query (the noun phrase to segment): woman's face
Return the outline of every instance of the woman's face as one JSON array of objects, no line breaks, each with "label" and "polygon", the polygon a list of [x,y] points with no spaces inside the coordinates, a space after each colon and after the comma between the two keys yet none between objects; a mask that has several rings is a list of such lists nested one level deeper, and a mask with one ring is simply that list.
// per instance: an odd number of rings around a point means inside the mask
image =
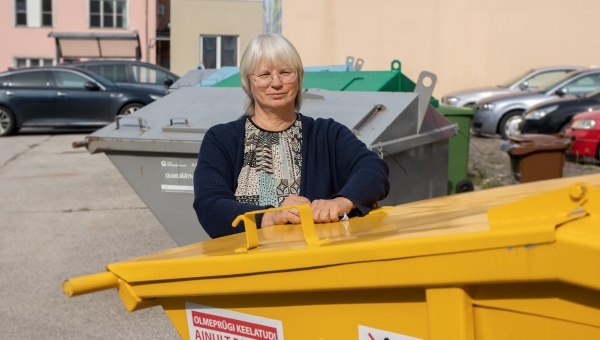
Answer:
[{"label": "woman's face", "polygon": [[298,91],[298,84],[297,71],[288,66],[271,67],[267,67],[263,59],[250,77],[252,94],[257,105],[263,109],[273,112],[285,112],[289,110],[293,111],[295,98]]}]

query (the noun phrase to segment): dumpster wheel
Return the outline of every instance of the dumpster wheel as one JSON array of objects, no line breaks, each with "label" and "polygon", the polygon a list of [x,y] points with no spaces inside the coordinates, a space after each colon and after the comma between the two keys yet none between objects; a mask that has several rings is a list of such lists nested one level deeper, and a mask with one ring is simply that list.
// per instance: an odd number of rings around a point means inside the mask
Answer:
[{"label": "dumpster wheel", "polygon": [[455,191],[457,193],[469,192],[474,191],[474,185],[472,181],[470,180],[462,180],[458,182],[456,186]]}]

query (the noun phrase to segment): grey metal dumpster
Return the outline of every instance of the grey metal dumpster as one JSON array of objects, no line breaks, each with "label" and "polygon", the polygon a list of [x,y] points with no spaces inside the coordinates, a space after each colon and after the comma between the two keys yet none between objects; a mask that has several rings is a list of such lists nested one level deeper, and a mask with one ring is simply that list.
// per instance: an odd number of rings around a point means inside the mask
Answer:
[{"label": "grey metal dumpster", "polygon": [[[193,175],[199,149],[205,132],[214,125],[234,120],[242,116],[244,94],[240,88],[193,87],[180,89],[129,116],[118,117],[118,121],[105,127],[86,137],[85,144],[90,153],[104,152],[179,245],[185,245],[201,241],[209,238],[200,226],[192,207],[193,199]],[[381,205],[393,205],[445,195],[447,190],[448,139],[457,133],[457,128],[428,104],[429,97],[410,93],[304,91],[303,114],[316,118],[332,118],[350,128],[367,146],[384,157],[390,168],[391,192]]]}]

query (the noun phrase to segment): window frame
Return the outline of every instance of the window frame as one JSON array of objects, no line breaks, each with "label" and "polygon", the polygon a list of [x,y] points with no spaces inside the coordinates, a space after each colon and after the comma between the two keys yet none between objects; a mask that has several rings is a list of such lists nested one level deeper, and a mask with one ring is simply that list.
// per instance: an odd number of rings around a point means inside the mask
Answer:
[{"label": "window frame", "polygon": [[[52,80],[54,88],[58,89],[69,90],[82,90],[79,88],[62,88],[58,86],[58,82],[56,81],[55,72],[63,72],[72,73],[84,78],[91,82],[92,82],[98,85],[102,91],[106,91],[106,87],[98,81],[97,81],[86,74],[84,73],[68,69],[51,69],[53,70],[49,70],[50,76]],[[85,90],[85,88],[82,89]]]},{"label": "window frame", "polygon": [[199,39],[200,45],[199,52],[200,58],[200,62],[204,67],[203,42],[203,38],[216,38],[216,47],[215,45],[216,53],[216,69],[220,69],[222,67],[221,44],[222,37],[236,37],[236,67],[240,67],[240,36],[238,35],[224,34],[220,35],[208,34],[201,34]]},{"label": "window frame", "polygon": [[[53,80],[48,70],[25,70],[23,71],[17,72],[10,74],[9,79],[8,86],[6,87],[12,87],[24,89],[33,89],[52,88],[53,86]],[[46,85],[43,87],[39,87],[31,86],[33,87],[23,86],[15,86],[13,83],[13,77],[22,74],[30,73],[34,73],[35,72],[44,73],[46,80]]]},{"label": "window frame", "polygon": [[[125,30],[129,29],[130,17],[130,0],[86,0],[87,12],[87,24],[88,28],[93,29],[117,29]],[[112,15],[113,21],[113,26],[104,26],[104,1],[111,1],[113,5],[113,11]],[[100,12],[94,12],[93,14],[99,15],[100,19],[100,26],[92,26],[91,19],[92,12],[91,11],[91,5],[92,1],[99,1]],[[116,3],[121,2],[125,3],[123,18],[123,26],[121,27],[116,26],[117,20],[117,8]]]},{"label": "window frame", "polygon": [[[140,74],[141,76],[141,68],[145,68],[157,73],[158,74],[159,72],[165,74],[165,79],[170,78],[172,78],[170,74],[168,72],[153,65],[149,65],[133,63],[129,65],[131,73],[131,79],[132,83],[138,84],[153,85],[164,85],[164,79],[160,82],[153,83],[147,82],[142,82],[137,80],[136,76],[141,79]],[[136,74],[136,70],[135,69],[136,67],[140,69],[140,73]]]},{"label": "window frame", "polygon": [[[25,10],[23,11],[19,11],[18,6],[18,4],[17,4],[19,0],[15,0],[13,1],[14,11],[14,26],[17,27],[28,27],[27,18],[28,15],[27,10],[27,1],[23,0],[25,4]],[[23,24],[19,24],[18,21],[18,14],[22,13],[26,14],[25,15],[25,23]]]},{"label": "window frame", "polygon": [[[23,69],[17,67],[17,59],[25,59],[26,61],[26,66],[22,68],[27,68],[32,67],[31,64],[31,60],[36,60],[36,59],[41,62],[40,63],[39,67],[54,66],[56,65],[56,61],[54,57],[39,57],[35,56],[31,57],[19,56],[13,56],[13,67],[17,69]],[[50,65],[46,65],[45,61],[47,60],[52,60],[52,62]]]},{"label": "window frame", "polygon": [[[40,27],[54,27],[55,19],[54,13],[55,11],[55,0],[50,0],[51,8],[49,12],[45,12],[43,8],[43,4],[44,0],[40,0],[40,16],[41,14],[40,23]],[[51,25],[45,25],[44,22],[44,15],[46,14],[50,14],[51,21]]]}]

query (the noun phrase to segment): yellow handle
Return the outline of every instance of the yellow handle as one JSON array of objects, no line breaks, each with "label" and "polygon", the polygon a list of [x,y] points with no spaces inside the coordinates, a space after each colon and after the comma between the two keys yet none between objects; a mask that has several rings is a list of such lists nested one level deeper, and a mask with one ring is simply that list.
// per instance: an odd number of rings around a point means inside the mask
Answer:
[{"label": "yellow handle", "polygon": [[75,296],[118,287],[118,280],[117,276],[110,272],[100,273],[86,276],[78,277],[66,280],[63,284],[63,290],[67,297]]},{"label": "yellow handle", "polygon": [[314,222],[312,218],[312,212],[309,204],[302,204],[302,205],[273,208],[262,210],[251,211],[239,216],[233,221],[232,226],[237,227],[242,220],[245,226],[247,245],[245,249],[244,248],[236,249],[236,252],[243,252],[258,247],[258,236],[255,215],[264,213],[291,209],[294,208],[298,209],[300,213],[300,219],[304,237],[309,246],[318,246],[329,242],[328,238],[322,240],[317,237]]}]

